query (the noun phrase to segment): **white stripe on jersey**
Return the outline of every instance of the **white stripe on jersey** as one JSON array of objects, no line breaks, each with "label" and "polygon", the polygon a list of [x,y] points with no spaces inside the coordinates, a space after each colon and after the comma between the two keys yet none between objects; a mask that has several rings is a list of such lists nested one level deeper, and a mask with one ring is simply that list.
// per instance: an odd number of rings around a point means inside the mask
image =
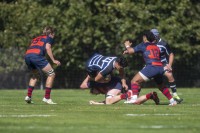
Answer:
[{"label": "white stripe on jersey", "polygon": [[104,63],[107,63],[106,67],[104,67],[105,68],[100,71],[100,72],[104,71],[109,65],[113,60],[114,59],[117,57],[107,57],[106,59],[101,62],[103,62],[102,67],[103,67]]},{"label": "white stripe on jersey", "polygon": [[104,69],[107,68],[107,66],[110,66],[108,65],[112,62],[110,61],[114,61],[112,60],[116,58],[117,57],[108,57],[103,60],[102,59],[102,64],[100,65],[98,65],[100,60],[104,57],[101,55],[97,55],[93,57],[89,63],[89,67],[92,66],[98,66],[101,70],[106,62],[107,63],[106,67],[105,66],[103,70],[100,71],[106,70]]},{"label": "white stripe on jersey", "polygon": [[165,47],[162,45],[157,45],[159,48],[161,52],[161,48],[164,48],[167,54],[169,55],[168,51],[167,51],[166,47]]}]

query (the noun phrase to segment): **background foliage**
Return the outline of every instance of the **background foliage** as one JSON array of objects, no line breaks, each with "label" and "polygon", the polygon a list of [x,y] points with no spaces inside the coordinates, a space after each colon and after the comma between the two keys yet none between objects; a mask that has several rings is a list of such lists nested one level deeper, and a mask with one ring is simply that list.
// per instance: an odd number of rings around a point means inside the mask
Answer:
[{"label": "background foliage", "polygon": [[[23,59],[24,52],[28,46],[31,39],[40,34],[43,27],[47,25],[50,25],[57,29],[56,36],[56,43],[53,49],[56,58],[61,61],[62,65],[57,71],[59,80],[54,84],[58,87],[77,87],[79,82],[84,78],[84,64],[91,54],[95,52],[99,52],[105,55],[121,55],[123,50],[123,41],[127,38],[135,38],[135,45],[141,41],[139,36],[142,31],[153,28],[157,28],[160,32],[161,36],[170,44],[175,54],[174,73],[178,83],[182,86],[200,86],[199,79],[200,59],[200,26],[199,22],[200,18],[200,5],[198,0],[170,0],[166,1],[152,0],[144,0],[140,1],[136,0],[102,0],[100,1],[88,0],[8,0],[2,0],[0,4],[0,74],[5,74],[18,71],[26,71],[27,69]],[[128,77],[132,77],[134,73],[138,71],[143,65],[143,61],[139,54],[135,56],[128,56],[130,66],[127,70]]]}]

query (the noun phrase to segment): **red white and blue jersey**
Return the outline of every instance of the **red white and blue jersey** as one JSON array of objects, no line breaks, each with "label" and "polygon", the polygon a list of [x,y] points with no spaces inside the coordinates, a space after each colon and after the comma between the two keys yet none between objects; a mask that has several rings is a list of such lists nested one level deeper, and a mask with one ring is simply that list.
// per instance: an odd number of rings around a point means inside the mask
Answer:
[{"label": "red white and blue jersey", "polygon": [[98,72],[99,72],[103,75],[101,76],[107,76],[105,75],[111,74],[114,68],[114,61],[115,61],[117,57],[113,57],[105,56],[99,54],[95,54],[87,61],[86,65],[86,69],[89,75],[92,75],[90,76],[95,77]]},{"label": "red white and blue jersey", "polygon": [[31,56],[33,55],[34,57],[34,55],[45,56],[46,52],[46,48],[45,48],[47,43],[51,44],[52,46],[53,44],[53,38],[52,38],[48,36],[44,35],[45,36],[39,36],[33,39],[31,43],[31,44],[26,52],[26,55]]},{"label": "red white and blue jersey", "polygon": [[160,51],[159,47],[158,47],[153,43],[148,42],[146,43],[141,43],[136,46],[133,48],[135,53],[140,52],[144,55],[143,56],[144,60],[146,64],[146,65],[161,66],[162,66],[162,63],[160,59]]},{"label": "red white and blue jersey", "polygon": [[160,52],[161,62],[164,64],[168,64],[169,58],[169,56],[172,52],[168,44],[168,43],[161,39],[160,39],[157,44],[158,48],[159,46]]}]

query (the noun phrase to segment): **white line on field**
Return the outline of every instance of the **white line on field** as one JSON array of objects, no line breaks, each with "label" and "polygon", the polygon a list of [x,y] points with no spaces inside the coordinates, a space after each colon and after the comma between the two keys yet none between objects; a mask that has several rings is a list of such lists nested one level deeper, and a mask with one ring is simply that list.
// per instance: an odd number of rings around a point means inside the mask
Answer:
[{"label": "white line on field", "polygon": [[39,114],[34,114],[30,115],[0,115],[0,118],[4,118],[15,117],[20,118],[33,117],[48,117],[55,116],[57,115],[53,115]]},{"label": "white line on field", "polygon": [[140,126],[140,128],[144,128],[151,129],[149,128],[156,129],[169,128],[187,128],[187,127],[179,125],[181,126],[174,125],[174,126],[158,125],[155,125],[147,126],[144,125]]},{"label": "white line on field", "polygon": [[126,114],[126,116],[169,116],[180,115],[182,114]]}]

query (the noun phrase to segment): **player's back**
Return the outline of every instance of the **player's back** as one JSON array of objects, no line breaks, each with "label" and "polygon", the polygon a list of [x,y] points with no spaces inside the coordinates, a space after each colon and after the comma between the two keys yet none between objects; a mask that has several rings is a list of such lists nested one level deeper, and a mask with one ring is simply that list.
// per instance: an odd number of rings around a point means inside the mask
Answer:
[{"label": "player's back", "polygon": [[172,52],[167,42],[162,39],[160,39],[157,44],[157,46],[158,46],[160,50],[160,54],[161,62],[166,63],[168,63],[168,60],[169,56]]},{"label": "player's back", "polygon": [[35,38],[34,38],[31,43],[31,44],[27,50],[26,53],[27,56],[33,56],[37,55],[41,56],[45,56],[46,50],[46,43],[53,44],[53,39],[48,36],[39,36]]},{"label": "player's back", "polygon": [[112,57],[104,56],[99,54],[95,54],[87,61],[86,65],[87,69],[90,69],[91,71],[102,72],[103,75],[106,74],[110,73],[114,68],[113,67],[113,63],[116,58],[117,57]]}]

